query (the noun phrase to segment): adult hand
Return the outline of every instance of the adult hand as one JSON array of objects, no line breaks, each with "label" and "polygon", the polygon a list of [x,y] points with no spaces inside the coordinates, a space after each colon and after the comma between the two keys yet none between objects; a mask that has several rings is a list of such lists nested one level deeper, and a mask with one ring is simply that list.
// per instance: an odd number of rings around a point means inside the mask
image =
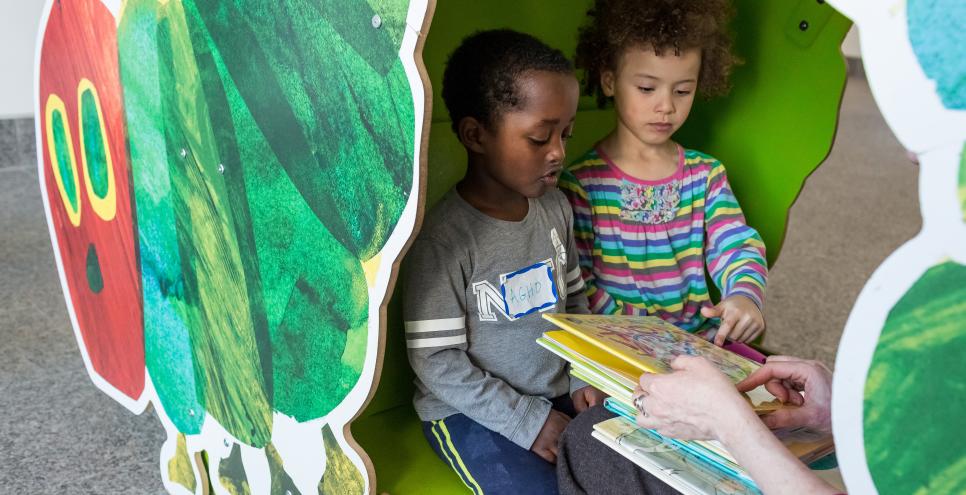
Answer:
[{"label": "adult hand", "polygon": [[560,436],[570,421],[570,417],[563,413],[552,408],[544,424],[531,447],[530,450],[545,460],[551,463],[556,463],[558,451],[558,441]]},{"label": "adult hand", "polygon": [[796,408],[784,408],[762,417],[765,424],[771,428],[806,426],[825,432],[831,432],[831,387],[832,373],[823,363],[793,357],[776,355],[768,357],[766,364],[754,372],[737,385],[737,389],[744,392],[761,385],[783,402],[797,406]]},{"label": "adult hand", "polygon": [[688,356],[679,356],[670,363],[674,372],[662,375],[645,374],[640,377],[639,385],[635,391],[635,396],[644,395],[642,402],[644,412],[635,418],[640,426],[657,430],[662,435],[687,440],[717,438],[722,415],[733,413],[751,412],[750,407],[737,391],[731,381],[712,364],[704,358]]},{"label": "adult hand", "polygon": [[715,306],[701,308],[701,314],[707,318],[719,318],[721,323],[714,338],[714,343],[719,346],[724,345],[726,338],[741,342],[749,342],[758,337],[765,329],[764,319],[759,308],[750,298],[740,295],[734,295],[724,299]]},{"label": "adult hand", "polygon": [[608,396],[604,393],[591,386],[586,386],[574,391],[572,395],[573,404],[576,412],[579,413],[590,407],[602,404]]}]

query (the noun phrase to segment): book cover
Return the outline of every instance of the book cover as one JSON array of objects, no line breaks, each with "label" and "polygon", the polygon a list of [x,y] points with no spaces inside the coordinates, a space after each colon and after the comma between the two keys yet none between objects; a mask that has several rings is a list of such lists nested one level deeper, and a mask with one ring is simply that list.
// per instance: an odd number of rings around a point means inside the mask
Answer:
[{"label": "book cover", "polygon": [[675,444],[667,442],[658,436],[650,434],[648,430],[639,428],[619,417],[596,424],[593,436],[611,448],[682,493],[692,495],[757,495],[761,493],[753,483],[749,484],[729,475],[682,449]]},{"label": "book cover", "polygon": [[[616,315],[543,314],[544,318],[566,331],[631,366],[630,371],[636,370],[638,375],[643,372],[664,374],[671,371],[670,362],[679,355],[702,356],[711,362],[735,383],[740,381],[759,368],[760,364],[714,345],[699,336],[691,334],[657,317],[648,317]],[[757,412],[762,413],[776,410],[782,407],[781,403],[763,387],[759,387],[745,394]],[[591,352],[582,346],[578,352],[585,356]],[[611,358],[608,367],[616,366]],[[627,371],[626,366],[617,366]]]}]

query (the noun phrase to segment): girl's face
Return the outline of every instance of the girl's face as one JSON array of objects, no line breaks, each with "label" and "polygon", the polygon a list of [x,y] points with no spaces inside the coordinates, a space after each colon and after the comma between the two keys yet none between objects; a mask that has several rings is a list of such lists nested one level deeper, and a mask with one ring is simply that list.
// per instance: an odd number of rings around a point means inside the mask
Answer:
[{"label": "girl's face", "polygon": [[481,126],[479,144],[484,161],[483,166],[485,173],[496,183],[508,190],[529,198],[539,197],[557,185],[557,180],[564,164],[566,140],[571,136],[579,95],[579,84],[573,75],[541,71],[523,73],[517,82],[517,90],[521,103],[517,108],[509,110],[498,116],[492,128]]},{"label": "girl's face", "polygon": [[661,145],[667,142],[686,120],[693,104],[701,62],[701,54],[699,49],[684,50],[677,56],[669,48],[659,57],[651,48],[637,47],[625,50],[618,62],[617,71],[602,71],[601,82],[605,94],[614,98],[619,130],[627,131],[640,142],[649,145]]}]

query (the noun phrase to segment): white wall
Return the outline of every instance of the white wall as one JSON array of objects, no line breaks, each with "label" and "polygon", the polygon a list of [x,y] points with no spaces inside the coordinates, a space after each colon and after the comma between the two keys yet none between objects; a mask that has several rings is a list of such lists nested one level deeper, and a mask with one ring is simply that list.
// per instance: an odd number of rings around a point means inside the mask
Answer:
[{"label": "white wall", "polygon": [[846,57],[855,58],[861,58],[861,54],[859,40],[858,32],[855,26],[853,25],[844,40],[842,46],[842,52]]},{"label": "white wall", "polygon": [[33,115],[33,65],[35,54],[35,48],[40,18],[46,0],[0,0],[0,118],[27,117]]}]

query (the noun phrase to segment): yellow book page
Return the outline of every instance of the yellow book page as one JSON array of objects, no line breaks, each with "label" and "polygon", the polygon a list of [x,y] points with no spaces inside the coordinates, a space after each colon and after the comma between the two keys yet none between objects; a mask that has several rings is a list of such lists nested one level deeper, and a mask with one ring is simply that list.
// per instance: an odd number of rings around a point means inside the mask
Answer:
[{"label": "yellow book page", "polygon": [[[670,363],[676,356],[683,355],[702,356],[711,362],[736,384],[761,366],[757,363],[716,346],[698,336],[686,332],[659,318],[617,315],[543,314],[544,318],[566,331],[634,367],[641,372],[664,374],[671,371]],[[762,386],[746,394],[755,410],[760,413],[779,409],[782,404]]]},{"label": "yellow book page", "polygon": [[556,343],[586,361],[595,363],[608,369],[634,383],[638,381],[640,372],[637,368],[594,345],[593,345],[569,332],[561,330],[544,332],[544,337]]}]

